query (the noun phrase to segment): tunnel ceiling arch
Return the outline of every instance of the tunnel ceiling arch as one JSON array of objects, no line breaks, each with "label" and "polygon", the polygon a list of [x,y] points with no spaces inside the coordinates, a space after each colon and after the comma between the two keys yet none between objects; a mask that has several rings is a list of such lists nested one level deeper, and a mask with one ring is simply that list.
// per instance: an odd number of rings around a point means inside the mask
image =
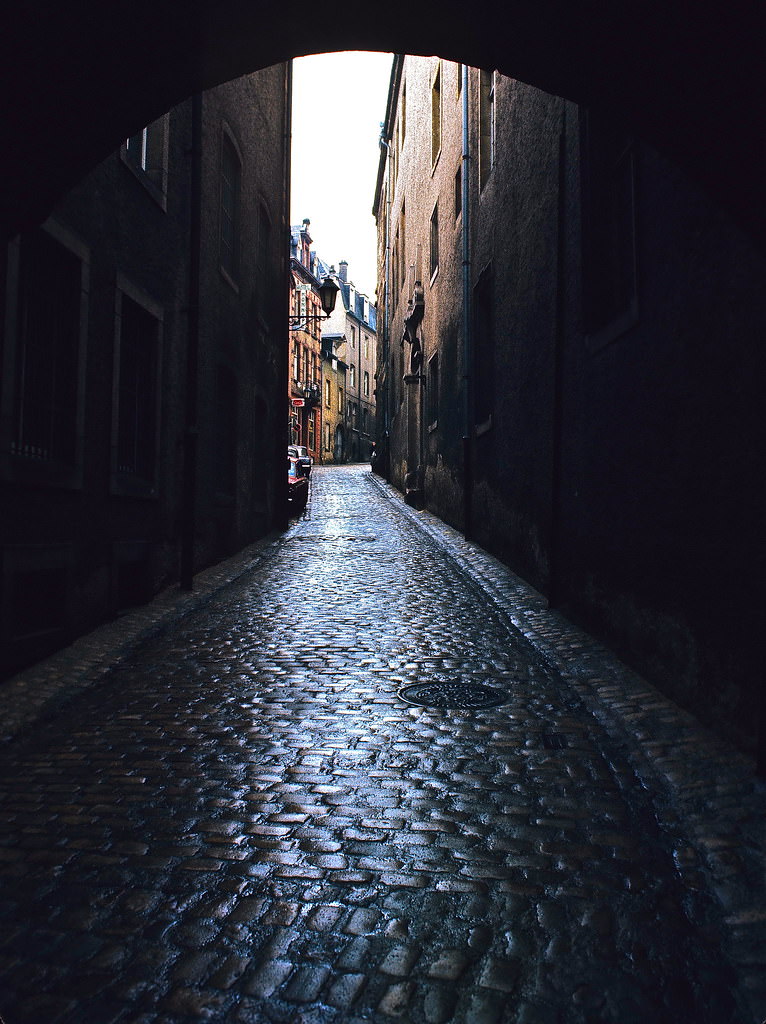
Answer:
[{"label": "tunnel ceiling arch", "polygon": [[17,5],[6,21],[0,62],[2,135],[7,148],[2,170],[2,218],[9,233],[43,219],[55,202],[126,136],[196,91],[294,56],[349,48],[435,55],[499,71],[575,101],[609,106],[623,113],[639,133],[694,177],[763,246],[766,230],[763,190],[766,171],[762,102],[766,83],[762,5],[754,0],[693,5],[682,0],[664,0],[664,4],[572,2],[564,0],[480,0],[469,5],[452,0],[414,5],[398,0],[381,7],[368,1],[351,10],[322,7],[302,0],[280,6],[245,0],[218,0],[185,7],[172,0],[119,0],[107,3]]}]

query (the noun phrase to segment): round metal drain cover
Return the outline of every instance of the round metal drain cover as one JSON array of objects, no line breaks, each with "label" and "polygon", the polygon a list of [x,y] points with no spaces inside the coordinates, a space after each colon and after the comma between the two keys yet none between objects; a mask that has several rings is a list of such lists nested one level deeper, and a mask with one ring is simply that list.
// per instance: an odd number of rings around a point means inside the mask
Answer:
[{"label": "round metal drain cover", "polygon": [[497,706],[506,702],[506,695],[497,690],[482,684],[466,683],[420,683],[405,686],[398,691],[398,696],[410,704],[426,707],[466,709],[477,709]]}]

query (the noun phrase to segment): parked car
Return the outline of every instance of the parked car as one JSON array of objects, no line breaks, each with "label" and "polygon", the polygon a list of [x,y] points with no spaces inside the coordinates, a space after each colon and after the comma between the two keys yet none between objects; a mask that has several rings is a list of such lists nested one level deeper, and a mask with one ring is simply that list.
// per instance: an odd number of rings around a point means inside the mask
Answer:
[{"label": "parked car", "polygon": [[296,515],[306,507],[309,489],[308,477],[304,473],[297,456],[288,455],[288,515]]},{"label": "parked car", "polygon": [[310,477],[313,461],[305,446],[297,445],[290,445],[288,448],[288,456],[296,457],[299,461],[303,471],[303,476]]}]

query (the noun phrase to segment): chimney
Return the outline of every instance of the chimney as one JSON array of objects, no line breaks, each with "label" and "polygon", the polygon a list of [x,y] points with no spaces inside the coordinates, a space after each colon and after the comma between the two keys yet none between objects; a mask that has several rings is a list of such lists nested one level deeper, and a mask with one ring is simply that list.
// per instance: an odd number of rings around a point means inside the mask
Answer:
[{"label": "chimney", "polygon": [[347,279],[348,263],[344,260],[339,261],[339,273],[338,275],[340,280],[343,284],[347,284]]}]

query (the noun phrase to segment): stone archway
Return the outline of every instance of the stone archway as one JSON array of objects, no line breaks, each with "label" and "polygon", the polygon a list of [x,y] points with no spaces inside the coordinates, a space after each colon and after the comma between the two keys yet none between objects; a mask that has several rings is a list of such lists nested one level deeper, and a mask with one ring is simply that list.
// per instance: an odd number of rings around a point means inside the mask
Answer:
[{"label": "stone archway", "polygon": [[38,9],[18,4],[7,20],[0,46],[0,129],[8,150],[0,172],[0,218],[8,234],[43,220],[57,200],[86,172],[130,134],[194,92],[294,56],[349,48],[431,54],[490,68],[579,102],[607,105],[621,112],[641,135],[701,183],[761,244],[766,236],[766,214],[761,192],[766,173],[761,104],[765,80],[761,25],[762,7],[757,0],[745,0],[734,7],[719,0],[691,9],[680,0],[668,0],[662,5],[605,7],[591,0],[575,6],[563,0],[484,0],[478,8],[453,0],[414,6],[395,0],[382,19],[378,7],[362,6],[352,19],[322,19],[306,0],[281,9],[235,0],[198,4],[182,13],[172,0],[135,0],[89,6],[86,17],[74,18],[70,8],[51,6],[42,18]]}]

